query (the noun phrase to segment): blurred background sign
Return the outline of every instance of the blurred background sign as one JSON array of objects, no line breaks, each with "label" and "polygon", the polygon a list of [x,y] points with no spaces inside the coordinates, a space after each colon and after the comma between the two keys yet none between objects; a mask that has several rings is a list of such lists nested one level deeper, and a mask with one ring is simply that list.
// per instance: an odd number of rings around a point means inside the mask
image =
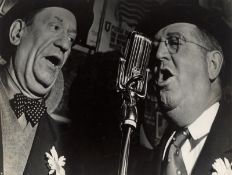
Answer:
[{"label": "blurred background sign", "polygon": [[[115,50],[122,51],[125,45],[129,32],[135,30],[136,27],[146,14],[148,14],[152,8],[158,4],[157,0],[113,0],[115,1],[109,0],[100,0],[95,2],[94,7],[95,17],[95,21],[91,28],[87,42],[90,45],[96,47],[96,52],[103,52]],[[99,13],[101,14],[99,17]]]}]

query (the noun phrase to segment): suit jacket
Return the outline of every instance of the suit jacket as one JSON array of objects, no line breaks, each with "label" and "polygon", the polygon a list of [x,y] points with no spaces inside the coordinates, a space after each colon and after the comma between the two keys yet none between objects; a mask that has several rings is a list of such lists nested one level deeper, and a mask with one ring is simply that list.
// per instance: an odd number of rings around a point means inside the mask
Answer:
[{"label": "suit jacket", "polygon": [[57,151],[58,155],[59,156],[63,156],[63,155],[60,148],[59,147],[59,142],[57,134],[55,131],[53,124],[54,120],[49,117],[51,116],[46,116],[41,119],[41,120],[37,129],[36,133],[27,163],[24,171],[24,175],[47,175],[49,170],[47,166],[47,161],[45,157],[45,152],[49,152],[50,154],[50,150],[54,145]]},{"label": "suit jacket", "polygon": [[[200,154],[193,168],[192,175],[211,175],[213,171],[212,166],[216,159],[225,157],[231,161],[232,161],[232,105],[221,101],[220,105],[219,110],[213,123],[209,134],[204,145]],[[135,174],[151,175],[159,175],[161,172],[161,164],[165,146],[168,140],[173,132],[173,129],[168,129],[161,140],[160,144],[152,152],[152,154],[150,150],[148,154],[152,155],[152,159],[146,161],[144,158],[140,159],[145,161],[136,164],[141,164],[139,170],[133,171],[132,175],[136,173],[133,172],[138,172]],[[198,126],[201,127],[203,126]]]},{"label": "suit jacket", "polygon": [[[49,170],[47,166],[47,161],[45,158],[45,152],[50,152],[50,150],[54,145],[59,155],[59,156],[63,153],[59,154],[58,141],[59,143],[58,136],[58,135],[55,122],[49,115],[42,117],[38,126],[32,146],[28,159],[24,172],[24,175],[47,175]],[[6,116],[6,117],[10,115],[14,115],[14,114],[9,104],[9,100],[6,95],[4,91],[4,89],[1,83],[0,84],[0,115],[4,115]],[[3,153],[2,136],[2,132],[1,123],[0,126],[0,172],[3,172]],[[0,117],[0,123],[1,121],[1,116]]]}]

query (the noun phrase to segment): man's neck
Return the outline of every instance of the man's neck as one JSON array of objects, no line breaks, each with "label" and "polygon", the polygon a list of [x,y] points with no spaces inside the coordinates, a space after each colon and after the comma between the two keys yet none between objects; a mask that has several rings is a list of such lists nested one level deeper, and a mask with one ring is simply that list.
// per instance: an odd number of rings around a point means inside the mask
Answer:
[{"label": "man's neck", "polygon": [[16,93],[21,93],[21,92],[18,87],[14,81],[12,77],[7,69],[7,67],[3,67],[5,68],[1,71],[1,80],[5,89],[6,93],[10,100],[11,99],[12,99]]},{"label": "man's neck", "polygon": [[196,102],[191,104],[184,103],[184,104],[179,106],[173,110],[172,111],[168,111],[167,114],[172,121],[179,127],[185,127],[189,125],[195,121],[203,112],[215,103],[219,101],[220,97],[215,95],[216,94],[208,94],[209,98],[203,102],[199,101]]},{"label": "man's neck", "polygon": [[5,65],[3,71],[1,71],[2,82],[6,90],[7,96],[10,98],[8,99],[12,99],[16,93],[21,93],[28,97],[32,99],[39,99],[43,97],[36,96],[36,95],[28,91],[25,91],[19,84],[14,72],[13,72],[9,70],[13,70],[7,66],[9,65]]}]

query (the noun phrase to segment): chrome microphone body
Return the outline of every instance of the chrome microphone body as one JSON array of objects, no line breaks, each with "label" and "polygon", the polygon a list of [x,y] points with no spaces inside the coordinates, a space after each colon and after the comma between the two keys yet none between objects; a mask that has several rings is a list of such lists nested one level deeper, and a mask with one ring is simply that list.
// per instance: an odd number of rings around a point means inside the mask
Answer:
[{"label": "chrome microphone body", "polygon": [[150,56],[152,45],[152,41],[139,32],[133,31],[129,37],[127,41],[126,47],[124,53],[124,58],[121,58],[120,61],[118,70],[117,83],[118,90],[130,90],[134,92],[140,97],[145,97],[146,93],[148,73],[149,71],[147,68]]},{"label": "chrome microphone body", "polygon": [[152,47],[152,41],[139,32],[133,31],[128,39],[124,54],[124,58],[120,58],[118,70],[117,81],[117,90],[123,93],[122,114],[124,118],[121,125],[122,131],[122,138],[120,158],[119,166],[118,175],[126,175],[127,173],[128,162],[130,143],[130,137],[132,132],[136,129],[137,125],[138,116],[136,104],[137,97],[143,98],[146,96],[148,77],[149,70],[147,68],[149,60]]}]

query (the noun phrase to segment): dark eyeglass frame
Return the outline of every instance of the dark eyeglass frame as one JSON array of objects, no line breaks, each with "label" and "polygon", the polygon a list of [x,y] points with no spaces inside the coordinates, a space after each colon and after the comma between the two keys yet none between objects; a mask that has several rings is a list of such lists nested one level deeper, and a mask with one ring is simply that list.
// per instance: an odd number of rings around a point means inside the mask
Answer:
[{"label": "dark eyeglass frame", "polygon": [[[170,54],[174,54],[178,53],[180,46],[181,45],[183,45],[183,42],[188,43],[190,43],[198,46],[208,51],[210,51],[212,50],[206,47],[201,45],[201,44],[188,40],[183,36],[177,36],[171,35],[173,36],[169,36],[163,40],[155,41],[154,40],[153,45],[157,50],[158,48],[160,43],[163,42],[165,43],[165,45],[167,48]],[[158,42],[158,44],[157,45],[154,43]]]}]

